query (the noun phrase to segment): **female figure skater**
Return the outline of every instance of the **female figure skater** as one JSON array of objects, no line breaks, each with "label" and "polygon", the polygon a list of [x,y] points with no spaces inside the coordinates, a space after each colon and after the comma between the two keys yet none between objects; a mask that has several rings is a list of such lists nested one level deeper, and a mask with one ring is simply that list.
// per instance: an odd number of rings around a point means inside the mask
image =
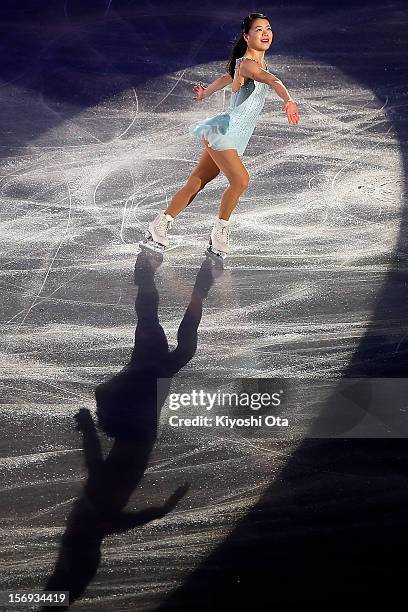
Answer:
[{"label": "female figure skater", "polygon": [[168,207],[150,223],[144,241],[139,244],[162,253],[169,244],[167,233],[176,215],[189,205],[199,192],[222,171],[228,180],[230,186],[224,191],[216,220],[210,236],[207,252],[224,258],[229,251],[229,237],[230,217],[242,193],[247,189],[250,177],[241,159],[256,124],[257,118],[263,107],[267,91],[270,86],[285,102],[282,110],[286,112],[289,124],[295,125],[300,122],[296,104],[280,79],[269,71],[264,59],[265,51],[270,47],[273,35],[269,19],[261,13],[252,13],[244,18],[241,27],[241,35],[233,47],[226,74],[217,79],[206,88],[200,83],[194,87],[195,96],[193,100],[201,100],[231,83],[230,110],[208,118],[190,128],[191,132],[203,141],[204,149],[198,163],[188,178],[186,183],[173,197]]}]

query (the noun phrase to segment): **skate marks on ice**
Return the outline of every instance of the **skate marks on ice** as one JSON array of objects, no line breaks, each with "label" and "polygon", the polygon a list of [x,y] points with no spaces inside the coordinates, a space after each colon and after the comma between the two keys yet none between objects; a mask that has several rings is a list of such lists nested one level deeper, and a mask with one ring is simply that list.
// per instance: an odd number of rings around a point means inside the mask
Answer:
[{"label": "skate marks on ice", "polygon": [[[46,538],[42,545],[47,552],[38,565],[25,565],[24,580],[36,587],[44,582],[44,571],[51,573],[45,586],[49,590],[70,590],[72,602],[80,597],[88,587],[101,606],[98,587],[89,586],[102,560],[102,568],[98,573],[98,580],[104,580],[103,572],[118,573],[116,580],[120,584],[123,568],[129,564],[143,562],[145,551],[137,542],[141,536],[133,535],[135,544],[129,543],[129,531],[167,515],[187,492],[187,486],[180,487],[181,470],[166,474],[166,485],[176,491],[163,505],[161,498],[164,483],[153,489],[165,476],[155,477],[155,467],[146,469],[156,439],[161,407],[167,396],[172,378],[194,355],[197,345],[197,330],[201,320],[203,304],[214,282],[213,268],[205,258],[196,277],[189,303],[178,329],[177,346],[171,351],[158,317],[159,297],[153,276],[160,263],[157,259],[142,253],[137,258],[134,277],[138,290],[135,304],[137,320],[133,351],[129,362],[122,370],[95,388],[99,428],[115,441],[112,446],[99,437],[89,410],[81,409],[75,416],[77,426],[83,437],[85,465],[89,473],[82,491],[78,491],[83,470],[81,453],[73,434],[74,421],[72,409],[62,417],[53,413],[21,414],[13,410],[7,423],[8,441],[24,427],[24,419],[30,418],[31,443],[40,453],[1,461],[5,485],[9,495],[20,499],[18,516],[3,519],[2,538],[10,543],[13,539],[13,564],[6,578],[9,585],[15,580],[19,557],[14,554],[24,540],[24,555],[32,538]],[[102,543],[106,537],[116,534],[128,552],[118,565],[111,555],[104,559]],[[120,587],[123,597],[130,594],[151,577],[147,553],[145,569],[132,578],[132,585]],[[123,510],[143,477],[144,491],[138,491],[136,504],[146,508],[136,512]],[[26,498],[34,486],[38,492],[30,504]],[[152,465],[163,462],[160,457],[163,450],[160,446]],[[176,463],[180,452],[185,458],[185,452],[173,449],[171,456]],[[178,519],[174,517],[164,529],[168,532]],[[53,569],[54,555],[58,544],[60,553]],[[131,561],[133,545],[138,561]],[[168,449],[165,445],[164,462],[168,463]],[[105,460],[101,441],[107,447]],[[3,453],[7,452],[9,443],[4,443]],[[103,595],[109,599],[109,588]],[[66,522],[63,516],[70,509]],[[117,585],[111,591],[118,594]],[[20,527],[11,529],[11,523]],[[21,444],[27,444],[27,436]]]},{"label": "skate marks on ice", "polygon": [[[369,99],[357,100],[362,114],[350,133],[347,126],[339,126],[332,145],[339,158],[330,160],[334,171],[320,183],[311,177],[309,187],[313,197],[298,202],[307,222],[304,228],[289,226],[293,234],[287,236],[288,220],[295,214],[291,207],[292,194],[288,187],[286,195],[287,203],[276,238],[284,253],[269,270],[270,260],[259,258],[251,270],[250,257],[242,257],[242,269],[233,270],[244,288],[238,297],[250,294],[243,309],[241,303],[223,315],[230,318],[220,352],[229,349],[247,356],[250,375],[258,375],[251,367],[254,351],[258,357],[265,350],[265,372],[285,374],[281,366],[283,359],[288,364],[286,375],[292,379],[297,375],[316,376],[319,380],[299,381],[308,401],[323,390],[327,392],[326,414],[333,408],[332,381],[322,382],[321,376],[341,376],[361,339],[371,333],[373,346],[377,340],[396,349],[407,326],[403,303],[405,278],[393,271],[402,215],[403,169],[397,160],[399,145],[390,123],[382,114],[391,109],[387,98],[384,106],[371,97],[374,107],[370,113]],[[270,480],[245,516],[236,506],[245,506],[241,498],[226,504],[229,510],[237,513],[236,526],[197,570],[193,563],[188,581],[156,610],[225,610],[270,609],[279,604],[332,601],[368,601],[391,596],[388,585],[402,573],[406,519],[401,499],[406,501],[406,445],[404,440],[349,440],[347,430],[338,434],[346,439],[318,441],[306,440],[295,448],[274,442],[273,449],[288,449],[287,462],[282,465],[277,457],[269,454],[267,440],[226,431],[231,455],[240,442],[241,450],[253,448],[257,463],[247,462],[254,478],[260,477],[263,456],[263,474],[270,470]],[[376,422],[376,414],[370,414],[369,385],[362,384],[359,406]],[[265,346],[259,337],[266,326],[271,331],[275,315],[280,333]],[[330,155],[330,146],[321,148],[325,140],[321,137],[317,148],[301,152],[306,157]],[[239,328],[241,307],[247,316],[255,306],[254,326]],[[267,301],[268,289],[287,287],[289,308],[283,290],[275,304]],[[382,414],[390,413],[388,401],[394,397],[382,388]],[[260,327],[262,332],[246,348],[241,341]],[[384,282],[389,291],[372,322]],[[222,479],[221,473],[231,473],[221,466],[219,482],[228,487],[229,477]],[[247,463],[244,459],[237,470],[239,475],[246,475]],[[367,430],[355,428],[356,438],[366,438]],[[295,242],[289,258],[285,253],[285,243]],[[291,177],[300,164],[288,164],[287,171]],[[218,529],[217,512],[208,527]],[[313,105],[321,114],[326,109],[326,100],[319,106]],[[279,167],[279,155],[266,163]],[[328,132],[333,119],[324,114]],[[211,432],[213,449],[220,439]],[[256,318],[255,295],[258,299],[260,316]],[[279,182],[275,198],[283,198]],[[310,250],[303,247],[312,235]],[[258,282],[248,281],[255,272]],[[249,223],[253,217],[252,208],[247,215]],[[262,306],[272,315],[263,316]],[[293,343],[284,343],[290,334]],[[348,141],[352,150],[343,149]],[[296,295],[302,300],[295,306]],[[390,495],[389,481],[394,484]],[[286,282],[279,283],[284,273]],[[214,339],[219,337],[214,326]],[[389,437],[399,436],[394,430]]]},{"label": "skate marks on ice", "polygon": [[[214,304],[218,325],[204,320],[203,346],[212,350],[216,329],[228,338],[234,332],[246,335],[246,343],[231,342],[231,355],[217,364],[226,372],[240,371],[254,362],[249,374],[307,372],[322,350],[322,362],[329,372],[341,372],[364,332],[389,265],[401,222],[402,175],[397,141],[386,112],[393,109],[336,68],[276,54],[273,69],[296,90],[303,118],[298,126],[289,126],[276,95],[270,93],[244,158],[252,179],[235,212],[231,232],[232,252],[227,262],[233,278],[229,297]],[[75,303],[87,319],[86,309],[96,310],[98,300],[78,295],[77,286],[86,287],[95,274],[99,275],[99,319],[103,319],[103,308],[123,310],[123,290],[105,299],[100,281],[108,269],[124,276],[149,220],[166,205],[194,166],[202,148],[188,133],[188,125],[223,106],[221,91],[198,106],[191,103],[191,86],[198,80],[208,80],[220,70],[221,62],[191,68],[148,81],[141,88],[129,87],[118,78],[115,94],[64,122],[69,109],[59,104],[60,122],[2,161],[0,182],[3,216],[3,287],[7,294],[4,315],[12,355],[18,353],[17,333],[24,335],[39,324],[64,335],[64,342],[79,342],[95,333],[93,326],[77,325]],[[166,264],[170,269],[194,265],[206,244],[226,178],[220,175],[208,185],[176,220],[171,232],[172,247]],[[34,122],[56,114],[55,101],[44,92],[36,97],[27,90],[20,100],[20,112],[30,111]],[[12,102],[18,91],[5,87]],[[124,334],[119,325],[113,324],[119,336]],[[58,310],[65,310],[62,323]]]},{"label": "skate marks on ice", "polygon": [[[41,519],[39,523],[7,531],[8,545],[26,545],[26,538],[56,537],[72,499],[79,465],[78,443],[71,433],[72,412],[92,398],[93,386],[122,367],[131,343],[134,299],[129,274],[142,230],[159,208],[164,208],[196,163],[201,149],[187,134],[187,125],[226,106],[221,91],[198,107],[191,104],[191,87],[198,80],[210,81],[225,64],[218,61],[149,81],[143,87],[115,86],[113,94],[73,118],[71,105],[56,104],[48,90],[37,97],[29,90],[5,88],[10,106],[18,101],[18,117],[29,116],[31,124],[51,126],[22,147],[17,138],[1,166],[3,303],[4,409],[14,445],[10,464],[30,468],[21,478],[25,487],[37,486],[45,503],[41,509],[26,497],[23,506]],[[247,151],[246,163],[253,179],[235,214],[228,274],[210,294],[200,328],[200,350],[186,368],[200,373],[208,369],[232,376],[336,374],[342,371],[366,329],[378,291],[385,278],[401,217],[401,169],[397,142],[386,113],[398,113],[398,104],[385,103],[334,68],[275,55],[276,71],[299,98],[302,122],[294,131],[281,111],[281,101],[271,93]],[[152,468],[149,493],[170,474],[191,471],[203,483],[190,509],[183,511],[183,520],[194,529],[186,538],[178,519],[168,516],[163,524],[148,526],[141,553],[138,540],[130,549],[128,536],[109,549],[109,560],[115,567],[115,593],[124,576],[135,577],[129,566],[144,567],[147,582],[162,595],[175,585],[171,570],[162,578],[162,569],[176,552],[193,565],[233,527],[235,517],[252,504],[294,449],[285,444],[278,450],[226,437],[209,448],[208,437],[195,446],[186,440],[176,458],[172,439]],[[220,176],[199,195],[177,222],[173,235],[185,248],[170,257],[158,274],[163,324],[174,340],[180,319],[175,316],[191,287],[192,273],[205,246],[225,180]],[[14,549],[12,570],[37,585],[43,568],[23,566]],[[249,454],[260,476],[254,487],[252,469],[244,484],[237,481],[244,468],[241,451]],[[400,315],[385,319],[380,329],[399,340]],[[8,484],[17,509],[21,501],[19,485],[12,480]],[[49,442],[37,431],[45,424],[55,436]],[[214,476],[214,489],[210,493],[207,477]],[[16,120],[16,135],[26,124]],[[17,405],[23,408],[15,418],[11,416]],[[50,569],[55,557],[46,552]],[[153,568],[158,582],[151,579]]]}]

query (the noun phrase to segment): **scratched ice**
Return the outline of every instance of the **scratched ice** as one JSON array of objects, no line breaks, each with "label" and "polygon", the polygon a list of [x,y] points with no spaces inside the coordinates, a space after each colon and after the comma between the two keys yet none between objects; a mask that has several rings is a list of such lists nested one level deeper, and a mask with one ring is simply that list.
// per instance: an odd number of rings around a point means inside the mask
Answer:
[{"label": "scratched ice", "polygon": [[[5,517],[4,541],[20,547],[37,532],[29,530],[38,518],[42,539],[56,537],[73,497],[71,485],[76,485],[82,459],[72,427],[72,415],[82,406],[93,407],[93,386],[121,369],[130,357],[135,329],[133,270],[140,238],[148,221],[163,208],[194,167],[202,150],[187,129],[200,118],[228,109],[229,91],[220,93],[199,104],[192,101],[192,87],[199,79],[208,82],[224,68],[223,62],[193,67],[147,82],[138,90],[119,80],[116,95],[77,114],[45,93],[36,95],[15,82],[1,90],[11,105],[17,99],[21,118],[27,113],[35,124],[58,117],[51,128],[15,149],[1,159],[2,356],[3,407],[8,419],[7,432],[17,459],[2,466],[21,528]],[[252,179],[233,216],[231,254],[225,271],[205,299],[197,352],[185,372],[229,377],[342,375],[371,318],[377,296],[386,276],[401,220],[402,177],[398,141],[386,113],[389,106],[335,67],[274,55],[274,68],[298,99],[301,124],[289,127],[280,99],[271,92],[243,160]],[[118,537],[105,567],[117,573],[117,590],[130,561],[139,567],[137,578],[162,597],[175,583],[163,576],[171,542],[187,560],[191,550],[196,563],[225,536],[236,518],[244,514],[284,464],[292,447],[251,441],[221,431],[210,445],[207,432],[187,431],[165,438],[146,474],[149,501],[163,498],[163,483],[180,482],[180,468],[196,481],[192,507],[184,510],[181,533],[177,513],[145,530],[142,548]],[[226,179],[221,175],[203,190],[173,225],[172,246],[155,276],[160,296],[160,320],[172,346],[191,292]],[[55,549],[43,541],[42,572],[50,571],[55,558]],[[36,568],[18,569],[32,585],[36,583]],[[37,478],[37,502],[28,502],[29,486]],[[43,435],[38,432],[42,423],[56,426]],[[54,462],[61,452],[66,461]],[[19,486],[13,484],[18,470]]]},{"label": "scratched ice", "polygon": [[[397,141],[385,113],[387,106],[332,66],[313,65],[278,56],[274,58],[275,71],[281,75],[290,64],[290,83],[296,84],[296,98],[301,101],[301,124],[289,127],[278,97],[271,92],[244,159],[252,180],[233,215],[232,252],[225,275],[207,300],[200,329],[200,346],[188,370],[212,369],[232,375],[309,374],[316,364],[327,372],[340,373],[364,330],[390,261],[400,222],[402,180]],[[112,98],[61,123],[1,161],[2,228],[4,378],[44,380],[51,385],[63,380],[62,395],[90,395],[93,382],[123,363],[132,344],[134,288],[129,280],[140,238],[148,220],[165,205],[191,172],[202,149],[188,133],[188,126],[200,118],[227,108],[229,92],[220,92],[202,103],[191,102],[193,83],[219,73],[220,63],[184,70],[147,83],[139,90],[125,89]],[[172,247],[157,275],[161,298],[161,320],[172,341],[192,286],[226,179],[220,174],[176,220],[172,234]],[[54,101],[24,93],[22,103],[34,116],[57,112]],[[17,84],[7,87],[11,97],[19,93]],[[63,120],[65,109],[57,108]],[[33,395],[29,405],[38,405]]]}]

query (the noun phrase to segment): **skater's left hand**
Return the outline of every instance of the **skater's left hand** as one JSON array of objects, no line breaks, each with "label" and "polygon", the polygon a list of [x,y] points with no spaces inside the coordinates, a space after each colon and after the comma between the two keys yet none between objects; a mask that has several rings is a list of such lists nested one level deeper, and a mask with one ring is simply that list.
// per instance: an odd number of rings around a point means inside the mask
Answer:
[{"label": "skater's left hand", "polygon": [[202,83],[200,82],[199,84],[194,87],[193,91],[194,91],[196,95],[193,98],[193,100],[197,100],[199,101],[206,97],[206,90]]},{"label": "skater's left hand", "polygon": [[190,484],[186,482],[180,487],[168,498],[163,506],[165,513],[170,512],[186,494],[190,487]]},{"label": "skater's left hand", "polygon": [[284,105],[282,109],[283,111],[287,113],[288,120],[289,124],[297,125],[299,123],[300,119],[298,114],[297,107],[296,103],[292,100],[288,100]]}]

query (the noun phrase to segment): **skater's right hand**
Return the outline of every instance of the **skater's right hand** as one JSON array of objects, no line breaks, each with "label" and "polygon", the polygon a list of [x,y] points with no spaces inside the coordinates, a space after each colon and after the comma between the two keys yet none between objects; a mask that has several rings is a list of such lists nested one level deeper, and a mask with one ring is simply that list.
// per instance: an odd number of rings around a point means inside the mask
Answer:
[{"label": "skater's right hand", "polygon": [[95,426],[93,421],[92,416],[89,410],[84,408],[81,408],[78,413],[74,414],[74,418],[76,422],[76,428],[80,431],[84,431]]},{"label": "skater's right hand", "polygon": [[206,90],[202,83],[201,82],[193,88],[194,93],[197,95],[193,96],[193,100],[195,100],[200,101],[206,97]]}]

